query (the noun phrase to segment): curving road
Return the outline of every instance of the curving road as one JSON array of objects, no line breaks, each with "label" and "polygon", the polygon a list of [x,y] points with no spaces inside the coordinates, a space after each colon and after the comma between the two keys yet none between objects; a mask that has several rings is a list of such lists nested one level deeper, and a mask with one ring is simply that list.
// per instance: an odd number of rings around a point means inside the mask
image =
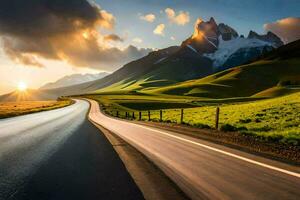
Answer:
[{"label": "curving road", "polygon": [[143,196],[126,170],[122,162],[117,155],[110,144],[97,128],[85,118],[89,108],[89,103],[79,100],[74,104],[67,107],[55,110],[0,120],[0,200],[13,199],[43,200],[52,199],[56,200],[97,199],[143,199]]},{"label": "curving road", "polygon": [[261,158],[214,144],[198,139],[173,133],[168,131],[156,129],[122,120],[109,117],[101,113],[97,102],[90,100],[91,106],[89,117],[92,121],[115,133],[143,153],[165,172],[181,189],[193,199],[253,199],[276,200],[288,199],[295,200],[300,198],[300,169],[269,160]]}]

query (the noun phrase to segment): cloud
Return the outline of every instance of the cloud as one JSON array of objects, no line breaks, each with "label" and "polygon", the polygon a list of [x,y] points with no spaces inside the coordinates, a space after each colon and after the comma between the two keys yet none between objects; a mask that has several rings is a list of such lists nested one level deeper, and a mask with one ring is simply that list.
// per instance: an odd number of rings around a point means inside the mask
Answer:
[{"label": "cloud", "polygon": [[154,20],[156,19],[156,16],[155,15],[150,13],[150,14],[140,16],[140,19],[151,23],[155,21]]},{"label": "cloud", "polygon": [[[101,22],[98,24],[101,26],[109,29],[113,28],[113,27],[115,23],[115,18],[112,14],[107,12],[108,11],[102,10],[100,12],[101,17],[103,18]],[[82,0],[84,1],[86,0]],[[98,9],[100,9],[99,7]]]},{"label": "cloud", "polygon": [[2,41],[2,46],[5,53],[13,60],[21,64],[42,67],[41,58],[59,60],[67,62],[75,66],[84,67],[91,67],[99,69],[111,70],[131,60],[136,59],[145,54],[145,49],[130,48],[130,56],[126,49],[122,50],[117,48],[113,48],[109,45],[107,40],[120,40],[120,37],[116,35],[104,36],[99,32],[103,29],[110,31],[114,29],[116,19],[112,14],[102,9],[97,5],[87,0],[74,0],[70,1],[54,0],[25,0],[0,0],[0,34]]},{"label": "cloud", "polygon": [[165,12],[167,16],[170,21],[170,22],[174,23],[178,25],[182,25],[182,26],[186,24],[190,21],[190,17],[188,12],[180,11],[176,16],[176,12],[171,8],[167,8],[166,7]]},{"label": "cloud", "polygon": [[177,39],[173,36],[171,36],[170,39],[174,41]]},{"label": "cloud", "polygon": [[6,54],[14,61],[17,63],[21,63],[25,65],[28,65],[38,67],[43,67],[43,65],[37,61],[36,55],[35,57],[34,55],[27,53],[22,53],[13,50],[11,42],[9,40],[5,39],[6,40],[3,40],[4,47],[3,49]]},{"label": "cloud", "polygon": [[279,36],[285,43],[289,43],[296,40],[300,39],[300,17],[290,17],[282,19],[272,23],[268,23],[264,25],[264,29],[272,32]]},{"label": "cloud", "polygon": [[132,41],[136,43],[142,43],[144,41],[140,38],[134,38]]},{"label": "cloud", "polygon": [[104,41],[110,41],[123,42],[124,40],[119,36],[115,34],[111,34],[104,36]]},{"label": "cloud", "polygon": [[153,32],[154,34],[164,36],[165,25],[163,24],[159,24],[159,26],[158,24],[156,28],[155,28]]}]

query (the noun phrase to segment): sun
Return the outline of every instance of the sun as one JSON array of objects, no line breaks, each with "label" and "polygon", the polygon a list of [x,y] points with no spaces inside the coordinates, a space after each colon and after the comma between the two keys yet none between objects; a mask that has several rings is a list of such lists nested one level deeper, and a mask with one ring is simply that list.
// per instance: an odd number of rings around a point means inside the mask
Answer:
[{"label": "sun", "polygon": [[26,91],[27,89],[27,84],[25,82],[21,81],[19,82],[17,87],[18,91]]}]

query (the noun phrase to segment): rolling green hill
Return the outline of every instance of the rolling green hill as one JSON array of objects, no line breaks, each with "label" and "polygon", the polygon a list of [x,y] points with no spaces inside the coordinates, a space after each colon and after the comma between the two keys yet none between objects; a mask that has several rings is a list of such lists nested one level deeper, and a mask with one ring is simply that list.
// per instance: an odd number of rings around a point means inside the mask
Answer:
[{"label": "rolling green hill", "polygon": [[300,84],[300,40],[297,41],[284,46],[266,55],[253,63],[237,67],[217,73],[201,79],[192,80],[168,86],[147,91],[151,93],[192,96],[211,98],[221,98],[244,97],[272,97],[295,92],[299,91],[300,87],[298,81]]},{"label": "rolling green hill", "polygon": [[[152,53],[145,57],[124,66],[124,67],[103,79],[99,80],[97,87],[100,89],[97,92],[115,91],[113,92],[122,91],[132,91],[167,86],[176,83],[192,79],[204,77],[213,73],[212,62],[211,60],[187,49],[180,49],[173,47],[171,52],[167,49]],[[106,87],[108,80],[111,84]]]}]

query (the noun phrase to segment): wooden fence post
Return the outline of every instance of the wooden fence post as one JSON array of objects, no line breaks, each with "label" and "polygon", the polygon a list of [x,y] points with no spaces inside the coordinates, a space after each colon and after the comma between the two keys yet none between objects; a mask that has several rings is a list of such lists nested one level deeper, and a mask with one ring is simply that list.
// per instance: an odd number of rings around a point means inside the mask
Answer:
[{"label": "wooden fence post", "polygon": [[215,127],[218,131],[219,125],[219,119],[220,109],[218,106],[216,109],[216,116],[215,123]]},{"label": "wooden fence post", "polygon": [[119,115],[119,111],[116,111],[116,116],[118,119]]},{"label": "wooden fence post", "polygon": [[182,125],[183,121],[183,109],[181,109],[181,115],[180,122]]},{"label": "wooden fence post", "polygon": [[162,122],[162,110],[160,110],[160,122]]},{"label": "wooden fence post", "polygon": [[132,118],[135,119],[135,112],[132,113]]},{"label": "wooden fence post", "polygon": [[149,109],[148,114],[148,121],[152,120],[151,119],[151,114]]},{"label": "wooden fence post", "polygon": [[125,118],[128,118],[128,113],[126,112],[125,114]]},{"label": "wooden fence post", "polygon": [[142,115],[141,116],[141,111],[139,111],[139,121],[141,121]]}]

